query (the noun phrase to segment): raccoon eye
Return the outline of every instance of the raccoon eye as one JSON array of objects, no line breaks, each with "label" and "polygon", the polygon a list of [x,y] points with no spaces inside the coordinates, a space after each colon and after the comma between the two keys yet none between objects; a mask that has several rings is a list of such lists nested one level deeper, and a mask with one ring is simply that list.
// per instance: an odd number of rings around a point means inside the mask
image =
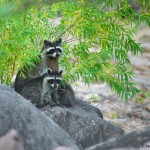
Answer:
[{"label": "raccoon eye", "polygon": [[57,84],[60,84],[61,80],[57,79],[56,82],[57,80]]},{"label": "raccoon eye", "polygon": [[53,54],[55,51],[55,49],[52,49],[48,51],[47,54]]},{"label": "raccoon eye", "polygon": [[48,80],[49,85],[50,84],[54,84],[54,80],[53,79],[49,79],[51,80]]},{"label": "raccoon eye", "polygon": [[63,51],[59,48],[57,48],[57,51],[60,53]]}]

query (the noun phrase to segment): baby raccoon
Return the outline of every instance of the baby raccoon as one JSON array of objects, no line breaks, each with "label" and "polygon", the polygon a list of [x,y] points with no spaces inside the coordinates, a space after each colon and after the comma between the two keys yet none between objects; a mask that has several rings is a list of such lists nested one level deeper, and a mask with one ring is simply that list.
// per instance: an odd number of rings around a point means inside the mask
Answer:
[{"label": "baby raccoon", "polygon": [[[57,101],[56,103],[52,101],[51,94],[55,86],[56,88],[60,82],[59,80],[62,80],[60,79],[61,73],[63,71],[58,72],[54,72],[50,69],[48,69],[46,73],[42,76],[34,79],[30,81],[27,81],[23,87],[22,88],[20,94],[24,97],[29,100],[33,103],[38,107],[43,107],[45,105],[50,104],[52,106],[57,105]],[[57,81],[57,83],[54,82]]]},{"label": "baby raccoon", "polygon": [[70,85],[67,83],[60,83],[52,92],[51,96],[53,101],[55,102],[60,106],[71,107],[75,105],[75,95],[73,90],[71,86],[72,85]]},{"label": "baby raccoon", "polygon": [[70,84],[66,83],[63,83],[59,85],[57,91],[57,92],[59,99],[58,100],[60,104],[67,107],[71,107],[75,105],[75,94]]},{"label": "baby raccoon", "polygon": [[41,59],[39,63],[37,63],[35,67],[31,70],[25,69],[25,71],[23,71],[25,78],[21,77],[21,71],[20,69],[16,77],[15,84],[15,91],[19,93],[21,88],[26,82],[39,77],[46,73],[48,68],[49,68],[53,71],[58,71],[60,69],[59,62],[59,58],[62,54],[63,49],[62,51],[61,42],[62,42],[61,37],[60,39],[54,42],[49,42],[51,41],[44,40],[44,43],[41,52],[40,59]]},{"label": "baby raccoon", "polygon": [[[51,94],[51,98],[54,103],[58,106],[62,106],[63,105],[59,102],[59,98],[60,98],[57,92],[57,90],[60,85],[62,78],[62,70],[58,71],[56,71],[52,72],[50,77],[48,77],[45,81],[45,86],[43,83],[43,87],[45,87],[46,84],[46,87],[49,83],[50,85],[52,88],[52,89],[51,93],[48,94]],[[55,105],[50,104],[50,106],[54,106]]]}]

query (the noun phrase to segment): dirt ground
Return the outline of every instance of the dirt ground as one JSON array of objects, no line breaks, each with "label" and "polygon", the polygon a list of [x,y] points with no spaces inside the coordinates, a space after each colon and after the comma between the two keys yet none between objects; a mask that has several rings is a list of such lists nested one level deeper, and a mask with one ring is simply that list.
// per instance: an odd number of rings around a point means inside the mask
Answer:
[{"label": "dirt ground", "polygon": [[104,84],[99,83],[93,84],[92,83],[89,87],[84,85],[85,84],[80,81],[78,82],[76,87],[74,87],[76,94],[76,96],[86,101],[88,101],[93,105],[99,108],[102,112],[104,116],[104,119],[113,123],[119,126],[125,130],[125,132],[127,132],[140,128],[150,125],[150,28],[149,28],[144,25],[142,25],[139,29],[139,31],[135,38],[136,41],[142,43],[141,45],[144,49],[142,57],[141,55],[134,57],[129,54],[130,59],[132,64],[133,70],[136,74],[136,79],[135,77],[134,81],[137,82],[137,87],[141,89],[143,92],[135,97],[133,100],[128,100],[128,103],[127,103],[119,98],[111,91],[109,87]]}]

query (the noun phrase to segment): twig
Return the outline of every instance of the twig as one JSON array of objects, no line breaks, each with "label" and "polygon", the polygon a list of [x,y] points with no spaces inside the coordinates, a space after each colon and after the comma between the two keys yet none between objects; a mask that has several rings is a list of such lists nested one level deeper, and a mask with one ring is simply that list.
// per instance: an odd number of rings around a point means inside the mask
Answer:
[{"label": "twig", "polygon": [[64,31],[56,38],[56,40],[62,36],[62,35],[66,33],[66,31],[70,30],[80,19],[81,18],[77,17],[73,24],[72,24]]},{"label": "twig", "polygon": [[73,42],[78,40],[79,39],[72,38],[70,39],[69,39],[65,41],[64,42],[64,43],[68,43]]},{"label": "twig", "polygon": [[26,25],[26,16],[27,12],[28,0],[26,0],[25,7],[25,11],[24,18],[24,22]]},{"label": "twig", "polygon": [[13,77],[15,68],[16,62],[15,64],[16,60],[16,55],[15,55],[13,63],[13,67],[12,70],[13,68],[12,73],[12,79]]}]

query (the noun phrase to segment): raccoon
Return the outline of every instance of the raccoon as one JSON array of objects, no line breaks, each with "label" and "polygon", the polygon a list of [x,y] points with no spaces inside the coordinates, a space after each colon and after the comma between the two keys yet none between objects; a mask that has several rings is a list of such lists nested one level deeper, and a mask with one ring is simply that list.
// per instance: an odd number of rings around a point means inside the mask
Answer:
[{"label": "raccoon", "polygon": [[61,37],[58,41],[52,42],[45,40],[44,39],[44,44],[41,51],[41,57],[47,58],[45,59],[46,65],[47,66],[50,68],[51,68],[52,71],[58,71],[60,70],[59,59],[59,58],[62,54],[63,50],[61,46],[62,41]]},{"label": "raccoon", "polygon": [[[50,69],[48,69],[46,73],[42,76],[34,79],[30,81],[27,81],[21,90],[20,94],[24,97],[29,100],[38,107],[42,107],[48,104],[50,104],[52,106],[57,105],[57,101],[55,102],[52,101],[51,94],[55,87],[59,86],[57,85],[62,81],[59,81],[60,79],[61,70],[60,72],[54,72]],[[57,81],[57,83],[54,83],[54,81]]]},{"label": "raccoon", "polygon": [[44,79],[43,86],[43,94],[45,95],[44,93],[48,91],[47,89],[49,89],[46,87],[51,87],[51,91],[47,93],[49,94],[51,98],[49,99],[50,101],[50,106],[61,105],[58,100],[57,95],[54,96],[56,97],[55,100],[52,96],[52,93],[55,93],[55,89],[60,85],[62,78],[62,70],[58,71],[53,71],[51,70],[50,74],[49,72],[50,76],[49,76]]},{"label": "raccoon", "polygon": [[[25,69],[25,71],[18,70],[20,71],[17,74],[15,81],[15,86],[14,84],[15,90],[15,91],[19,93],[21,88],[26,82],[39,77],[46,73],[46,72],[49,67],[52,71],[56,71],[60,70],[59,59],[59,58],[62,54],[63,51],[61,45],[62,41],[61,37],[60,39],[54,42],[49,42],[51,41],[44,40],[44,43],[39,57],[41,58],[40,63],[35,64],[35,67],[30,71],[29,69]],[[24,79],[21,75],[21,72],[23,72],[25,76],[25,78]]]},{"label": "raccoon", "polygon": [[75,94],[70,84],[66,83],[60,83],[57,88],[54,89],[51,95],[53,101],[58,102],[56,103],[60,105],[58,106],[67,107],[71,107],[75,105]]},{"label": "raccoon", "polygon": [[44,44],[42,48],[41,53],[43,53],[50,57],[55,58],[60,57],[58,56],[62,55],[62,51],[63,51],[61,46],[62,40],[60,37],[57,41],[53,42],[47,41],[49,40],[44,40]]},{"label": "raccoon", "polygon": [[59,93],[60,88],[62,79],[62,70],[58,71],[60,72],[53,72],[53,75],[49,78],[48,82],[53,88],[52,92],[51,93],[51,97],[53,102],[58,106],[62,106],[62,107],[65,105],[61,104],[60,98],[61,100],[61,95]]},{"label": "raccoon", "polygon": [[59,102],[59,103],[67,107],[73,107],[75,104],[75,95],[74,91],[71,86],[70,84],[67,83],[61,84],[60,85],[58,88]]}]

